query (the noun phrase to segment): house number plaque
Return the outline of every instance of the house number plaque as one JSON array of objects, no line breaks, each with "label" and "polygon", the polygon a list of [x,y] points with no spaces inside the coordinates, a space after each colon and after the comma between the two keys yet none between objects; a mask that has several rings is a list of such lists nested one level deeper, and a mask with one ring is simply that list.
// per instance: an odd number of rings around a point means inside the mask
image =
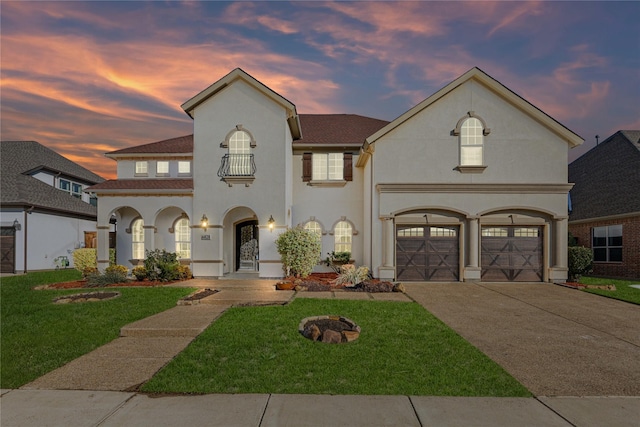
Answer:
[{"label": "house number plaque", "polygon": [[201,240],[209,240],[211,239],[210,235],[202,235],[201,238]]}]

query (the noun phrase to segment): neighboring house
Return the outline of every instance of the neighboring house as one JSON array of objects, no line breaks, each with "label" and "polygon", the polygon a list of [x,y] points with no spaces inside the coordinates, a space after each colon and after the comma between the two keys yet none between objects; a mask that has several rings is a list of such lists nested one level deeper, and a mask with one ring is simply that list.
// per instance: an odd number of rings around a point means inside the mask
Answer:
[{"label": "neighboring house", "polygon": [[0,217],[2,237],[1,244],[1,272],[22,272],[51,269],[73,263],[70,253],[76,248],[94,245],[96,240],[96,227],[97,213],[95,197],[83,191],[90,186],[102,182],[103,178],[34,141],[1,141]]},{"label": "neighboring house", "polygon": [[592,248],[594,256],[593,275],[614,277],[640,278],[640,130],[620,130],[574,161],[569,166],[569,180],[575,184],[571,192],[572,211],[569,217],[569,230],[577,240],[578,245]]},{"label": "neighboring house", "polygon": [[567,277],[567,193],[571,187],[567,179],[567,149],[581,144],[584,140],[480,70],[474,68],[391,122],[347,114],[299,115],[294,104],[238,68],[183,104],[184,111],[194,120],[194,134],[107,153],[107,157],[117,160],[118,178],[89,188],[98,195],[98,259],[101,269],[108,264],[108,234],[110,222],[115,218],[118,262],[130,266],[141,263],[146,250],[165,249],[178,252],[185,263],[190,263],[195,276],[221,277],[234,272],[256,272],[261,277],[280,277],[284,272],[274,243],[280,231],[298,224],[321,235],[323,254],[333,251],[350,251],[356,264],[370,266],[375,277],[408,281],[509,281],[556,281]]}]

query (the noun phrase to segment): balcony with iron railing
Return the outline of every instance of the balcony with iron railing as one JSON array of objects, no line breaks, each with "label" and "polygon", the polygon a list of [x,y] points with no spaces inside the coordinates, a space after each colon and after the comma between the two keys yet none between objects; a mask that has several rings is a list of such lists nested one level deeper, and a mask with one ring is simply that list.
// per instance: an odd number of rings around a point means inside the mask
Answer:
[{"label": "balcony with iron railing", "polygon": [[222,157],[221,164],[217,174],[220,178],[231,187],[234,183],[243,184],[248,187],[255,179],[256,168],[253,154],[227,154]]}]

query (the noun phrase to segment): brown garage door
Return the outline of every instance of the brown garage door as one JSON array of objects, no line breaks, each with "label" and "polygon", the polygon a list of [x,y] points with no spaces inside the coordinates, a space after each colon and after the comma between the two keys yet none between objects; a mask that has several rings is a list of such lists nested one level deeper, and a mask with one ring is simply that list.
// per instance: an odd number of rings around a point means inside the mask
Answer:
[{"label": "brown garage door", "polygon": [[543,275],[542,248],[543,244],[541,227],[501,226],[499,227],[482,227],[481,245],[482,251],[482,281],[542,281]]},{"label": "brown garage door", "polygon": [[5,273],[14,273],[15,269],[15,229],[12,227],[1,227],[0,234],[0,272]]},{"label": "brown garage door", "polygon": [[436,227],[432,226],[398,225],[396,229],[396,258],[397,280],[412,281],[457,281],[459,276],[459,252],[458,227]]}]

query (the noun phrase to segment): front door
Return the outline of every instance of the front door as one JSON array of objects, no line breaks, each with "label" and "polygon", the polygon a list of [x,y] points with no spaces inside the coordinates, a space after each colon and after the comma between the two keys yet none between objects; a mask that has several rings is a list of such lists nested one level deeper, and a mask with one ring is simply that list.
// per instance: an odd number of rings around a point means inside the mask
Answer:
[{"label": "front door", "polygon": [[258,271],[258,222],[255,220],[240,222],[236,226],[236,270]]},{"label": "front door", "polygon": [[5,273],[15,273],[15,227],[2,227],[0,234],[0,272]]}]

